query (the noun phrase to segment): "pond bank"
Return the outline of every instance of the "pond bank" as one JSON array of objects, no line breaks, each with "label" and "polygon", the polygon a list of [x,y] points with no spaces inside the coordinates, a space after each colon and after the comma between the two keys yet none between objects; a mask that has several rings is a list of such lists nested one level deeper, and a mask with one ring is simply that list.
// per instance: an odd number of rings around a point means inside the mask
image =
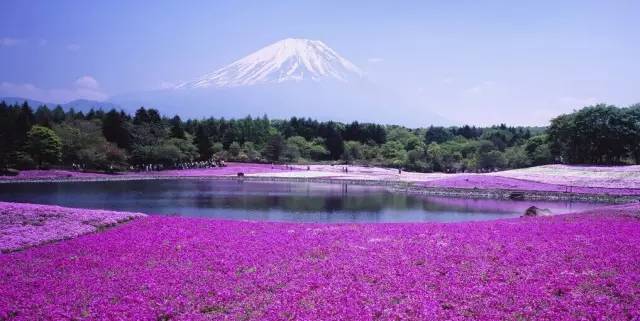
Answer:
[{"label": "pond bank", "polygon": [[114,181],[158,180],[186,179],[193,180],[232,180],[241,181],[319,183],[377,186],[386,187],[395,192],[399,192],[432,196],[472,198],[507,199],[538,200],[561,201],[588,201],[620,204],[640,201],[640,189],[636,190],[627,189],[620,191],[613,189],[596,188],[580,192],[569,192],[549,190],[504,189],[494,188],[469,188],[438,186],[426,186],[420,183],[384,180],[332,178],[322,177],[301,177],[237,176],[181,176],[163,175],[159,176],[147,175],[130,176],[80,177],[58,179],[42,179],[11,181],[0,181],[5,184],[11,183],[16,184],[45,183],[50,182],[55,183],[70,182],[68,183]]},{"label": "pond bank", "polygon": [[[640,200],[640,167],[618,168],[549,165],[525,169],[485,174],[455,174],[399,172],[393,169],[350,166],[347,172],[343,166],[313,165],[308,167],[279,165],[230,163],[227,167],[202,169],[172,170],[156,172],[131,172],[112,175],[62,171],[27,171],[19,177],[0,177],[0,183],[82,182],[179,179],[224,179],[262,181],[304,182],[385,186],[395,191],[437,196],[508,199],[515,198],[529,200],[567,200],[624,203]],[[565,174],[573,185],[561,185],[558,178]]]}]

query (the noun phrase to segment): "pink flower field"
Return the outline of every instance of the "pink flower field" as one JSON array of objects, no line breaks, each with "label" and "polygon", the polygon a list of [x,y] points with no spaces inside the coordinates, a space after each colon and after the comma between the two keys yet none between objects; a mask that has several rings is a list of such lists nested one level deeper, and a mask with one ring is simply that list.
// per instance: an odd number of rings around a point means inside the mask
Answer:
[{"label": "pink flower field", "polygon": [[636,188],[611,188],[599,187],[577,186],[558,184],[554,184],[500,176],[497,175],[475,174],[469,175],[458,175],[447,178],[420,183],[419,186],[432,187],[470,189],[478,189],[515,190],[534,191],[557,192],[568,192],[584,194],[597,194],[626,195],[631,196],[640,195],[640,189]]},{"label": "pink flower field", "polygon": [[[295,168],[280,165],[245,163],[228,163],[226,167],[198,169],[176,170],[171,170],[156,172],[152,172],[148,175],[161,177],[164,176],[189,177],[225,176],[235,176],[240,172],[245,174],[268,173],[275,173],[295,171]],[[148,173],[140,173],[140,175],[145,175]]]},{"label": "pink flower field", "polygon": [[24,170],[19,172],[19,174],[15,176],[4,176],[0,175],[0,181],[15,181],[38,180],[54,180],[77,179],[86,179],[107,178],[114,175],[103,174],[99,173],[91,173],[67,170]]},{"label": "pink flower field", "polygon": [[[39,170],[23,171],[17,176],[0,176],[0,182],[31,181],[68,181],[182,178],[233,177],[241,172],[250,177],[289,179],[323,179],[335,181],[371,181],[385,183],[409,183],[417,186],[468,189],[492,189],[561,192],[570,192],[584,194],[606,194],[622,196],[633,196],[640,195],[640,166],[583,166],[549,165],[483,174],[457,174],[404,172],[400,173],[396,169],[373,167],[335,165],[294,165],[290,166],[282,165],[239,163],[229,163],[227,167],[215,168],[155,171],[147,172],[126,172],[113,175],[59,170]],[[344,172],[344,167],[348,167],[348,172]]]},{"label": "pink flower field", "polygon": [[140,213],[131,213],[97,210],[74,209],[56,206],[12,203],[0,202],[0,251],[4,252],[17,250],[48,242],[70,238],[102,229],[135,218],[146,216]]},{"label": "pink flower field", "polygon": [[640,205],[619,206],[578,214],[465,223],[431,224],[311,224],[252,222],[149,216],[97,233],[86,234],[73,239],[0,255],[0,320],[640,320]]},{"label": "pink flower field", "polygon": [[9,182],[18,181],[31,181],[96,180],[154,178],[177,177],[200,177],[223,176],[235,176],[241,172],[245,174],[268,173],[276,173],[290,171],[297,171],[294,168],[281,165],[242,163],[229,163],[225,167],[194,169],[139,172],[127,172],[112,174],[95,173],[65,170],[26,170],[22,171],[16,176],[0,176],[0,181],[5,181]]},{"label": "pink flower field", "polygon": [[629,188],[640,189],[640,165],[626,166],[587,166],[565,165],[547,165],[513,170],[491,173],[490,175],[513,178],[544,183],[550,184],[567,185],[577,187],[595,187],[615,189],[621,189]]}]

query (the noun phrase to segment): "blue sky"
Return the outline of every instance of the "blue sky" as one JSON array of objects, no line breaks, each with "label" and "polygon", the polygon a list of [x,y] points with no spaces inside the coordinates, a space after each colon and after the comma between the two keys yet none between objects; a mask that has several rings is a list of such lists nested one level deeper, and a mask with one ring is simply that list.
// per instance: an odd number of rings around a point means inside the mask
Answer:
[{"label": "blue sky", "polygon": [[602,102],[624,105],[640,102],[640,1],[405,1],[401,3],[394,1],[253,1],[153,1],[91,1],[21,1],[5,0],[0,3],[0,96],[28,95],[35,99],[62,102],[77,98],[106,99],[111,95],[158,88],[193,78],[222,66],[275,41],[289,37],[297,37],[321,40],[363,69],[371,80],[404,96],[416,104],[453,120],[481,125],[503,122],[511,124],[544,124],[553,116],[584,105]]}]

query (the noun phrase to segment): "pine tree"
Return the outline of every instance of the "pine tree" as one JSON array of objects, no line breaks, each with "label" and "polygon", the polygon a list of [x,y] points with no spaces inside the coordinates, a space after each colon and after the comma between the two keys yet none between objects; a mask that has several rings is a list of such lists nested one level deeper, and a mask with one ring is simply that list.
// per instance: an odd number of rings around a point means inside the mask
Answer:
[{"label": "pine tree", "polygon": [[212,148],[212,144],[203,126],[198,126],[196,132],[194,139],[194,143],[196,146],[200,155],[200,160],[209,160],[212,156],[213,153]]},{"label": "pine tree", "polygon": [[185,137],[185,132],[180,117],[177,115],[172,118],[170,122],[171,126],[170,132],[170,136],[174,138],[184,139]]},{"label": "pine tree", "polygon": [[107,141],[115,143],[118,147],[126,149],[130,149],[131,145],[131,139],[129,131],[126,125],[126,120],[123,116],[123,112],[119,113],[114,109],[105,114],[102,125],[102,131]]}]

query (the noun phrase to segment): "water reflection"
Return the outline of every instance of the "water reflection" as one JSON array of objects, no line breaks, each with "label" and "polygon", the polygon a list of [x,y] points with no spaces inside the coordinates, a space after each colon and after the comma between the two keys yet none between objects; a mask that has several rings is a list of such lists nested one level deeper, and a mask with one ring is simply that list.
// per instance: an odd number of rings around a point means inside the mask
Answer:
[{"label": "water reflection", "polygon": [[416,196],[389,192],[385,188],[369,186],[309,183],[263,182],[246,182],[231,180],[152,180],[145,181],[17,184],[0,184],[0,200],[52,204],[75,207],[100,208],[135,211],[162,214],[174,214],[223,218],[287,221],[342,222],[378,222],[483,220],[519,216],[530,205],[551,209],[553,213],[563,213],[601,206],[593,203],[487,200]]}]

